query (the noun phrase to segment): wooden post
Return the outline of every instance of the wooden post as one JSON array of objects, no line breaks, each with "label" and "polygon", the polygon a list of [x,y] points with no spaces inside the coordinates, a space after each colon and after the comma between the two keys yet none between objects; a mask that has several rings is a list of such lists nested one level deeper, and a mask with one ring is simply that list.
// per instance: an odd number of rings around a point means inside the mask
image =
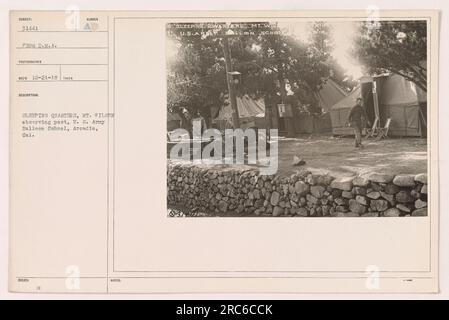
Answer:
[{"label": "wooden post", "polygon": [[[283,72],[279,71],[278,77],[280,84],[280,89],[281,99],[283,104],[290,104],[290,108],[294,109],[292,104],[288,102],[287,96],[287,92],[285,86],[286,86],[286,82],[283,76]],[[287,136],[290,137],[294,137],[295,135],[295,131],[294,127],[293,118],[286,116],[288,117],[284,117],[285,128],[287,132]],[[281,66],[280,65],[278,66],[279,70],[281,70]]]},{"label": "wooden post", "polygon": [[380,115],[378,99],[377,88],[377,84],[375,79],[373,79],[372,88],[373,98],[373,102],[375,115],[375,119],[378,119],[377,123],[377,127],[380,127]]},{"label": "wooden post", "polygon": [[239,128],[240,126],[238,110],[237,103],[236,95],[234,85],[234,81],[233,77],[231,73],[233,70],[231,56],[228,39],[226,35],[224,35],[221,41],[225,60],[225,65],[227,78],[227,82],[230,104],[231,104],[233,125],[234,129]]}]

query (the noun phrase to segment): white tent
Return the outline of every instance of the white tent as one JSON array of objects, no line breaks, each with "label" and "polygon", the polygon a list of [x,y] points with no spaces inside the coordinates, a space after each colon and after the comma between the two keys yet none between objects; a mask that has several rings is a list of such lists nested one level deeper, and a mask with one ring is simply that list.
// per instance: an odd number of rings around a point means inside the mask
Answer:
[{"label": "white tent", "polygon": [[[263,126],[264,119],[265,115],[265,106],[263,98],[256,100],[247,95],[241,97],[237,97],[237,105],[241,128],[259,126]],[[217,124],[219,128],[223,129],[226,128],[232,128],[232,108],[229,102],[226,106],[222,106],[217,117],[212,122]]]},{"label": "white tent", "polygon": [[351,109],[355,104],[357,98],[361,96],[368,118],[372,124],[375,118],[374,96],[373,91],[377,94],[380,125],[383,126],[388,118],[392,118],[389,130],[389,134],[393,136],[423,136],[426,132],[426,121],[425,117],[426,105],[426,96],[415,84],[396,74],[387,74],[374,77],[361,77],[361,84],[346,97],[332,107],[331,112],[332,128],[334,134],[353,134],[352,128],[345,126]]}]

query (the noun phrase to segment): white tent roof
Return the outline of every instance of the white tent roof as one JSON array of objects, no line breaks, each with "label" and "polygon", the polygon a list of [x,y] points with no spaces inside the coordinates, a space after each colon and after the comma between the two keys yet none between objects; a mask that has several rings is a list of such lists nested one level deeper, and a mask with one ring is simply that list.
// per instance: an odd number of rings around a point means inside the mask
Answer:
[{"label": "white tent roof", "polygon": [[[245,95],[241,97],[237,97],[237,103],[239,118],[259,117],[263,117],[265,114],[265,105],[263,99],[255,100],[248,96],[249,95]],[[232,120],[232,109],[230,104],[222,107],[218,115],[214,120]]]}]

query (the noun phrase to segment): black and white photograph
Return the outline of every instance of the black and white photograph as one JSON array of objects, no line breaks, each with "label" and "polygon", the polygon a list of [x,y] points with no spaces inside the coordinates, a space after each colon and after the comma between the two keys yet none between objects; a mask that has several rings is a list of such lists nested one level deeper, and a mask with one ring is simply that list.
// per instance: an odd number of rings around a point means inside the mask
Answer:
[{"label": "black and white photograph", "polygon": [[427,78],[428,54],[428,20],[367,18],[362,20],[346,19],[282,19],[278,21],[186,22],[168,23],[166,27],[167,105],[167,207],[168,217],[427,217],[428,181],[428,111],[427,94],[430,84]]},{"label": "black and white photograph", "polygon": [[[3,87],[10,89],[5,99],[8,172],[5,222],[6,254],[0,260],[0,273],[6,276],[0,288],[9,297],[126,297],[132,296],[177,300],[170,306],[161,305],[169,316],[207,318],[254,315],[284,318],[276,299],[307,300],[319,295],[326,299],[417,297],[421,299],[447,296],[447,207],[444,197],[448,183],[447,177],[448,95],[445,91],[449,24],[441,4],[404,0],[386,5],[360,0],[352,5],[327,0],[270,2],[200,3],[192,0],[171,9],[163,8],[170,0],[154,8],[106,5],[95,9],[84,0],[83,6],[37,8],[30,5],[10,6],[4,34],[7,54]],[[202,297],[217,302],[200,303]],[[261,302],[238,301],[250,298]]]}]

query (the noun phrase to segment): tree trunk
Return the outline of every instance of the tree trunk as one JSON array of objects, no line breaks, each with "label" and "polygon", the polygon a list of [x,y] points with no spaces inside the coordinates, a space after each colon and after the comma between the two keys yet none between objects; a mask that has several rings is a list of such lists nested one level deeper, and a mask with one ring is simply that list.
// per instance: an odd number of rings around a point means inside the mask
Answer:
[{"label": "tree trunk", "polygon": [[[280,83],[280,91],[282,103],[286,105],[287,99],[287,93],[285,87],[285,82],[284,75],[282,71],[282,65],[278,64],[278,79]],[[283,117],[286,128],[288,137],[294,137],[295,135],[295,130],[293,120],[291,117]],[[289,107],[293,108],[293,105]]]},{"label": "tree trunk", "polygon": [[222,45],[225,61],[226,73],[228,90],[229,94],[229,100],[231,105],[232,111],[232,117],[233,125],[234,129],[240,128],[238,109],[236,95],[234,85],[234,80],[231,74],[230,74],[233,70],[230,50],[229,46],[229,42],[226,34],[223,38],[221,43]]}]

